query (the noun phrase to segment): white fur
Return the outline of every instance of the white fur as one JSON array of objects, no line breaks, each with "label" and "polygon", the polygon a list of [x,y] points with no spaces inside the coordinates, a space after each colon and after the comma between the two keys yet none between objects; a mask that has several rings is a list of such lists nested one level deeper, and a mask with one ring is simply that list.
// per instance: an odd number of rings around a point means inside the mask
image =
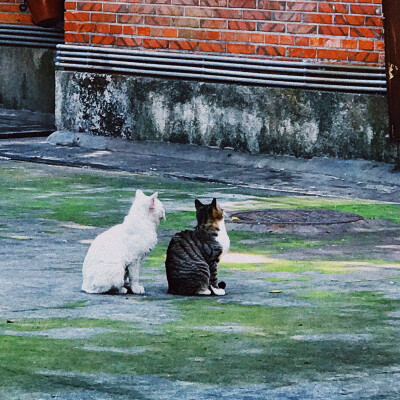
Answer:
[{"label": "white fur", "polygon": [[213,294],[217,296],[221,296],[225,295],[225,290],[221,288],[216,288],[212,286],[211,285],[211,290]]},{"label": "white fur", "polygon": [[95,238],[88,251],[84,261],[82,270],[83,278],[82,290],[88,293],[103,293],[113,290],[123,293],[127,292],[126,286],[130,287],[133,293],[140,294],[145,292],[143,287],[139,283],[139,269],[147,254],[153,249],[157,242],[157,228],[161,219],[165,217],[165,212],[161,202],[157,198],[158,192],[150,196],[146,196],[141,190],[137,190],[135,198],[129,213],[121,224],[112,227]]},{"label": "white fur", "polygon": [[222,247],[222,251],[223,250],[221,255],[225,254],[229,249],[230,247],[230,241],[225,225],[224,218],[218,222],[218,227],[219,229],[218,234],[216,239]]}]

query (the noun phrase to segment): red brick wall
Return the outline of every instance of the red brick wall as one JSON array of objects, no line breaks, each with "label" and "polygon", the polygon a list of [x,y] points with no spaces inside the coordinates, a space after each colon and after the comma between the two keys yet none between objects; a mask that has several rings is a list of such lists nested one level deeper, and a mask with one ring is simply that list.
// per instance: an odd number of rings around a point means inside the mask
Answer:
[{"label": "red brick wall", "polygon": [[[183,51],[232,54],[284,59],[384,65],[384,45],[383,41],[381,0],[234,0],[128,0],[76,1],[66,0],[65,28],[66,32],[65,39],[66,43],[91,44],[97,46],[121,46],[142,49],[161,49]],[[0,0],[0,23],[30,23],[29,14],[18,14],[19,0]]]},{"label": "red brick wall", "polygon": [[0,0],[0,24],[15,24],[32,25],[30,14],[27,12],[21,13],[19,7],[23,0]]}]

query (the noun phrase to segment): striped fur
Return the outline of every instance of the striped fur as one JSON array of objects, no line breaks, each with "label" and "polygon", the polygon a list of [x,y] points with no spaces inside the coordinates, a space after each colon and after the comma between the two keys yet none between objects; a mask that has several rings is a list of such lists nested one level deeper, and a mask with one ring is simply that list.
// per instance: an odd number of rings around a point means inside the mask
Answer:
[{"label": "striped fur", "polygon": [[205,205],[195,199],[197,225],[194,230],[185,230],[175,234],[171,240],[167,251],[166,266],[166,270],[168,282],[168,293],[182,295],[210,294],[213,289],[226,286],[222,281],[218,283],[217,272],[217,266],[223,250],[221,245],[217,239],[220,225],[223,220],[223,211],[216,203],[214,198],[211,204]]}]

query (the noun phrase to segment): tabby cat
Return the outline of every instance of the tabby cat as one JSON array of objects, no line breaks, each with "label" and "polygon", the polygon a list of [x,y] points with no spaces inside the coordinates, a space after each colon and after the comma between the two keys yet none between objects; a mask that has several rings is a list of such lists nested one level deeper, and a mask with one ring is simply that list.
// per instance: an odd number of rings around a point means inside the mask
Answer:
[{"label": "tabby cat", "polygon": [[194,230],[185,230],[178,233],[173,236],[169,244],[165,263],[168,283],[168,293],[180,295],[225,295],[225,282],[218,282],[217,273],[217,266],[220,256],[228,250],[230,245],[230,241],[225,226],[223,209],[218,206],[215,197],[210,204],[204,205],[199,200],[195,199],[197,225]]}]

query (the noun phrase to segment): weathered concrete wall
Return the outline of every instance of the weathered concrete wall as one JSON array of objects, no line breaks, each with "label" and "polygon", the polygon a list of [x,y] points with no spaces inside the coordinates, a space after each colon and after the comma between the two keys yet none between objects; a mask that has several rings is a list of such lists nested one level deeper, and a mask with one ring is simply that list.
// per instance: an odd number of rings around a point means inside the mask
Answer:
[{"label": "weathered concrete wall", "polygon": [[342,93],[246,86],[118,75],[97,74],[80,72],[56,71],[56,128],[99,135],[121,137],[134,140],[155,140],[227,147],[252,152],[287,154],[301,157],[324,156],[386,160],[392,158],[392,151],[386,143],[385,136],[387,132],[387,109],[385,95],[361,95]]},{"label": "weathered concrete wall", "polygon": [[55,53],[53,50],[37,48],[5,46],[0,46],[0,107],[10,109],[23,109],[47,113],[54,113],[54,88],[55,72],[54,61]]}]

